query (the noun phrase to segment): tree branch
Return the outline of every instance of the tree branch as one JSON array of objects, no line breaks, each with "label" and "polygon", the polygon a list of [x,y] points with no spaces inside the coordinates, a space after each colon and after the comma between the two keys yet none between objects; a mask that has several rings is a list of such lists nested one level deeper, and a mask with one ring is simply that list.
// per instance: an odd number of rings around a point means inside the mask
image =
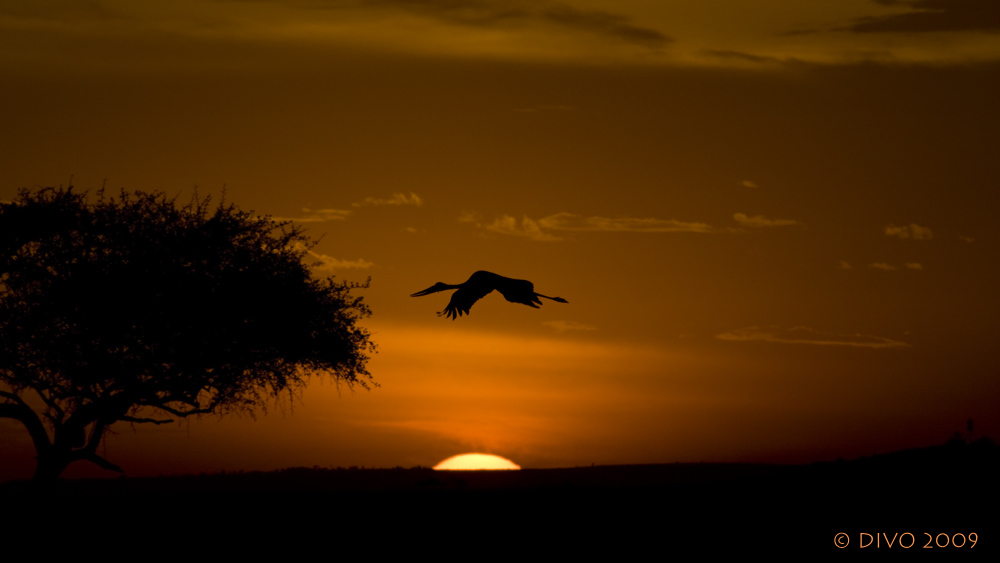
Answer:
[{"label": "tree branch", "polygon": [[11,393],[0,391],[0,396],[17,401],[14,403],[0,403],[0,418],[10,418],[21,421],[25,426],[31,437],[37,453],[42,453],[52,446],[47,433],[43,424],[34,411],[19,397]]},{"label": "tree branch", "polygon": [[166,404],[155,404],[153,405],[148,405],[162,410],[170,414],[181,417],[185,417],[196,414],[209,414],[213,412],[213,408],[198,408],[185,411],[181,411],[165,405]]},{"label": "tree branch", "polygon": [[25,404],[21,398],[17,395],[13,393],[5,391],[0,391],[0,397],[7,398],[14,401],[19,404],[23,405]]},{"label": "tree branch", "polygon": [[94,423],[94,427],[92,428],[90,437],[85,447],[79,450],[90,454],[94,454],[104,434],[106,428],[106,424],[103,421],[99,420]]},{"label": "tree branch", "polygon": [[60,425],[63,421],[65,417],[65,413],[55,400],[48,396],[39,389],[33,386],[31,388],[42,400],[50,408],[55,411],[57,416],[54,416],[48,413],[45,413],[46,417],[55,425]]},{"label": "tree branch", "polygon": [[159,420],[150,418],[137,418],[129,416],[125,416],[120,418],[119,420],[124,421],[136,423],[151,423],[159,425],[173,422],[172,419],[163,420]]}]

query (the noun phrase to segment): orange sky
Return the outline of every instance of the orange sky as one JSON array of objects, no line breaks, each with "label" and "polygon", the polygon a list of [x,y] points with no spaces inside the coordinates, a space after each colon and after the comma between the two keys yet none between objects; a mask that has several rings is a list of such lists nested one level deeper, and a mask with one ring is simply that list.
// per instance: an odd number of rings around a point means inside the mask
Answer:
[{"label": "orange sky", "polygon": [[[206,418],[170,427],[121,426],[107,441],[107,457],[133,475],[306,466],[431,466],[451,455],[474,451],[498,454],[524,467],[695,461],[814,461],[941,443],[973,417],[978,433],[1000,436],[997,315],[1000,112],[1000,11],[994,0],[653,1],[385,0],[0,2],[1,200],[23,187],[68,185],[167,191],[187,197],[195,187],[261,214],[300,221],[318,238],[316,273],[373,283],[363,294],[375,313],[367,323],[380,350],[369,366],[381,388],[351,391],[315,381],[292,410],[277,408],[257,418]],[[479,268],[533,281],[539,292],[568,299],[533,310],[491,295],[455,322],[437,317],[448,296],[408,297],[438,281],[458,284]],[[18,423],[0,419],[0,480],[30,475],[33,453]],[[68,475],[104,474],[79,463]]]}]

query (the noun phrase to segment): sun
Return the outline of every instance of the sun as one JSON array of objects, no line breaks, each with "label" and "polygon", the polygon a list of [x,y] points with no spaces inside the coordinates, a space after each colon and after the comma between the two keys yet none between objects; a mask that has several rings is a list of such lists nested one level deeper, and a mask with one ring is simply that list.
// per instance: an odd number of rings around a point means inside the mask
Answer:
[{"label": "sun", "polygon": [[508,459],[499,456],[487,454],[472,453],[453,456],[437,464],[433,469],[436,470],[518,470],[522,468]]}]

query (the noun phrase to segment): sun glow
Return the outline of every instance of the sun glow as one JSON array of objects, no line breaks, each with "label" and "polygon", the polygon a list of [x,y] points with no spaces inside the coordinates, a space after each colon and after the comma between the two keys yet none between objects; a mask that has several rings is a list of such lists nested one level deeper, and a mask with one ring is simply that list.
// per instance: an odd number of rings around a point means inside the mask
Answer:
[{"label": "sun glow", "polygon": [[433,469],[436,470],[517,470],[522,469],[518,465],[509,460],[499,456],[494,455],[473,453],[453,456],[437,464]]}]

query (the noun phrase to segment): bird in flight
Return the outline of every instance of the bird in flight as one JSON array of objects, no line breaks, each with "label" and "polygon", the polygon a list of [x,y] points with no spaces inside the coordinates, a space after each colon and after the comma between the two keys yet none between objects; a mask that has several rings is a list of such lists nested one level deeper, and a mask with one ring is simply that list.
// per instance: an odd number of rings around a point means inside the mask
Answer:
[{"label": "bird in flight", "polygon": [[440,282],[429,288],[411,295],[411,297],[423,296],[446,290],[457,289],[445,310],[436,314],[456,319],[463,314],[469,314],[472,306],[480,299],[495,290],[501,293],[508,302],[519,303],[535,308],[541,304],[540,297],[563,303],[568,303],[565,299],[558,297],[550,297],[536,293],[530,281],[509,278],[485,271],[476,271],[466,282],[456,285],[447,284]]}]

